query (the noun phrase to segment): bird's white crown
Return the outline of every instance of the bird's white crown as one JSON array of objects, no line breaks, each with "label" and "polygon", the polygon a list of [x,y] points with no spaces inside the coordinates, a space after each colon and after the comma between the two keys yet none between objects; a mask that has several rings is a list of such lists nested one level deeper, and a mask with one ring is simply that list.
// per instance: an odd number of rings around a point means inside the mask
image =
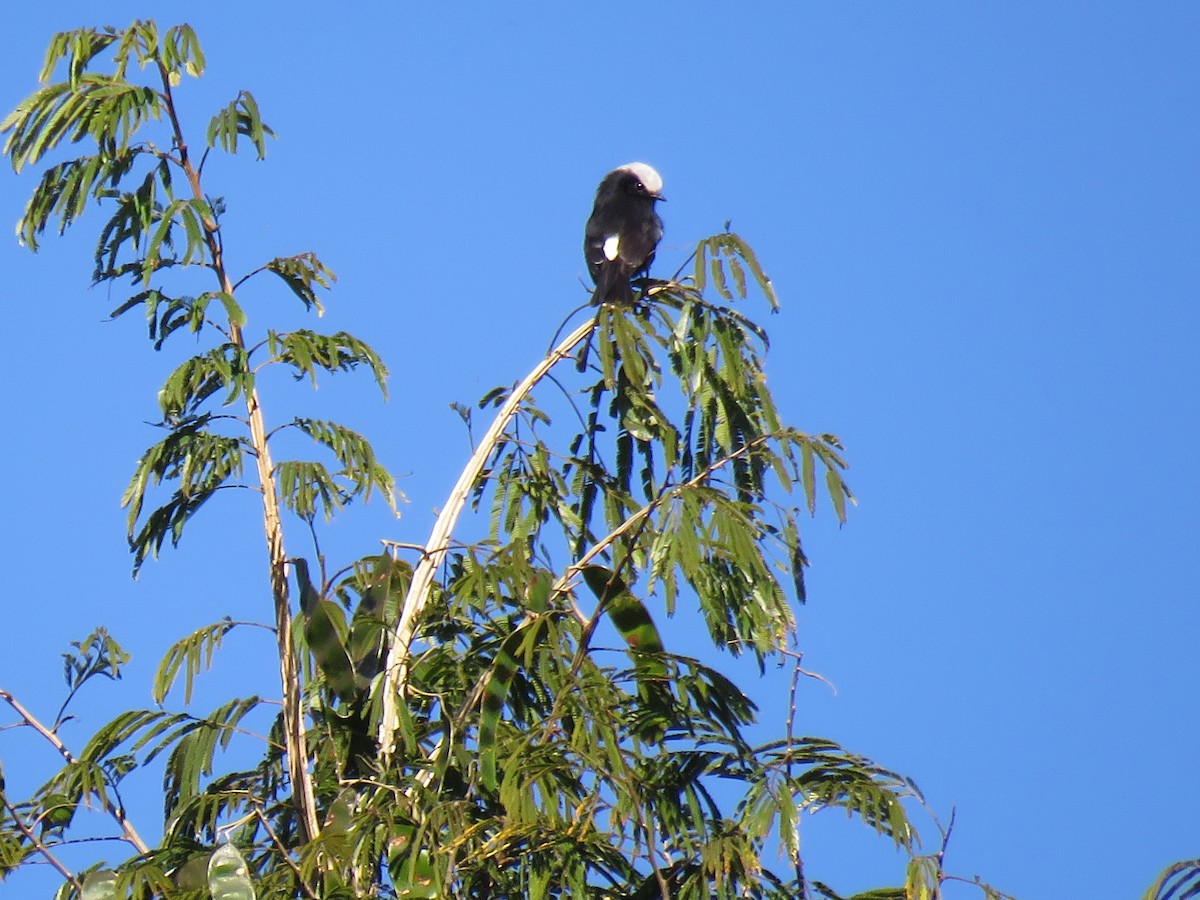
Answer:
[{"label": "bird's white crown", "polygon": [[663,187],[663,180],[659,173],[650,165],[640,162],[632,162],[621,167],[621,169],[631,172],[636,175],[648,191],[655,194],[660,193]]}]

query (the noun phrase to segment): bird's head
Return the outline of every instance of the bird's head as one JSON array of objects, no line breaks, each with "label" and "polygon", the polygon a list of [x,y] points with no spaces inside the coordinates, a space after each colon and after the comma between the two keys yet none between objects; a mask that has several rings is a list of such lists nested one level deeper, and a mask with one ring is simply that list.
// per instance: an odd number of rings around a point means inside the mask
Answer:
[{"label": "bird's head", "polygon": [[652,201],[666,201],[662,194],[663,182],[661,175],[650,165],[639,162],[632,162],[613,170],[604,180],[604,185],[611,185],[613,192],[622,192],[633,196],[646,198]]}]

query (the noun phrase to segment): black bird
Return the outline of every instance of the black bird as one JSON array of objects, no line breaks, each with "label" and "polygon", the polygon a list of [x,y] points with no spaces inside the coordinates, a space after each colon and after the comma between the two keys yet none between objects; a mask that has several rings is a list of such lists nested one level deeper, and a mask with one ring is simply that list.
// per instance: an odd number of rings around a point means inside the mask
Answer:
[{"label": "black bird", "polygon": [[596,285],[592,303],[633,303],[631,279],[640,273],[647,273],[654,258],[657,245],[663,234],[663,224],[655,209],[656,202],[665,199],[661,194],[663,183],[659,173],[645,163],[635,162],[620,167],[607,174],[598,187],[594,207],[585,229],[584,251],[590,274]]}]

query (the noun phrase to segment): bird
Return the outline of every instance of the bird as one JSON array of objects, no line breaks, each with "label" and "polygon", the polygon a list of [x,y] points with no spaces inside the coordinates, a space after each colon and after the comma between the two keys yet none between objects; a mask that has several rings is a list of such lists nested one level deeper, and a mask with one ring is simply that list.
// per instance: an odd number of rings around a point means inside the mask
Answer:
[{"label": "bird", "polygon": [[663,222],[655,210],[656,203],[666,199],[662,194],[663,180],[657,171],[646,163],[632,162],[614,169],[604,177],[597,189],[594,206],[585,228],[584,251],[590,275],[596,285],[592,303],[632,304],[634,298],[631,279],[640,273],[647,273],[655,256],[656,247],[663,235]]}]

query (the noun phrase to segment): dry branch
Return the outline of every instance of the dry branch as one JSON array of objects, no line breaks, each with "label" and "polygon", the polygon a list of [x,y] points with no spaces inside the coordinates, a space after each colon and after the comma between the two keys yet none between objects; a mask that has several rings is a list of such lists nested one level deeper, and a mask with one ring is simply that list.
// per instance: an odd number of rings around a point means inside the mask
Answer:
[{"label": "dry branch", "polygon": [[395,748],[395,734],[398,724],[397,704],[402,701],[407,688],[411,644],[421,615],[429,598],[429,588],[449,548],[449,539],[468,497],[493,450],[502,437],[509,423],[532,388],[560,361],[569,356],[576,346],[589,335],[596,325],[594,317],[582,324],[541,361],[512,392],[486,432],[453,488],[435,523],[413,575],[409,590],[402,605],[399,619],[392,635],[383,682],[383,709],[378,732],[380,752],[389,757]]}]

